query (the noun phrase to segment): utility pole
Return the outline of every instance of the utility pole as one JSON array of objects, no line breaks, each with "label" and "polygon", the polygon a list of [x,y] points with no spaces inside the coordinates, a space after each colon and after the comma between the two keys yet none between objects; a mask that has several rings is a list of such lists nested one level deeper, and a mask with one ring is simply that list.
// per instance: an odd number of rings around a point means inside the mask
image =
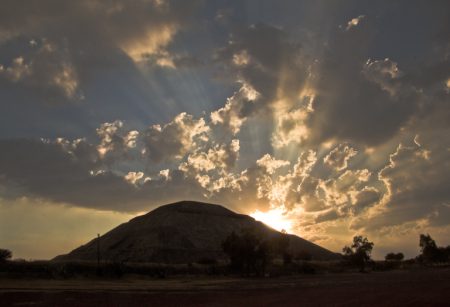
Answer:
[{"label": "utility pole", "polygon": [[97,275],[100,275],[100,234],[97,234]]}]

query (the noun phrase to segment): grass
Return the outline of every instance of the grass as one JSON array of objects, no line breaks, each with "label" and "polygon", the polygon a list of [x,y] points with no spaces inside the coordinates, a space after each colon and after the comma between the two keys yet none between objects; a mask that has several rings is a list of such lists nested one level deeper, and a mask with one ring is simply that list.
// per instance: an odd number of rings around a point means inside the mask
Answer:
[{"label": "grass", "polygon": [[[24,278],[47,279],[67,279],[78,278],[87,279],[91,278],[96,279],[102,278],[107,279],[120,279],[129,276],[136,276],[142,278],[164,279],[170,276],[240,276],[240,274],[235,272],[231,272],[227,264],[223,262],[216,263],[212,262],[181,264],[137,263],[116,263],[112,262],[108,263],[102,262],[98,267],[96,262],[66,262],[44,261],[7,261],[0,264],[0,277],[16,279]],[[294,260],[292,263],[284,265],[281,260],[275,260],[272,265],[267,266],[265,273],[262,277],[273,277],[303,275],[312,275],[334,273],[357,272],[358,268],[340,261],[308,261]],[[372,263],[368,268],[369,271],[388,271],[401,269],[406,270],[422,266],[414,261],[408,260],[406,261],[377,261]]]}]

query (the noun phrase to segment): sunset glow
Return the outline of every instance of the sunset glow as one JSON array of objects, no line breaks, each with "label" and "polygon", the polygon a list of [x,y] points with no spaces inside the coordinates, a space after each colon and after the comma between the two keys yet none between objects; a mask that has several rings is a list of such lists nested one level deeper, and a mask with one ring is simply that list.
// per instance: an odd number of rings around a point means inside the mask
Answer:
[{"label": "sunset glow", "polygon": [[[403,251],[407,257],[416,257],[418,248],[416,238],[419,233],[429,233],[444,245],[450,244],[450,112],[449,1],[363,0],[359,1],[251,0],[230,1],[126,0],[103,1],[97,0],[1,0],[0,25],[0,247],[11,248],[17,258],[49,257],[73,249],[115,223],[166,204],[186,200],[222,205],[237,213],[246,213],[276,229],[294,233],[336,252],[357,233],[378,239],[373,252],[378,257],[404,243]],[[64,244],[55,243],[62,237],[67,238]]]},{"label": "sunset glow", "polygon": [[272,209],[265,212],[257,210],[250,214],[250,216],[279,231],[285,230],[288,234],[292,232],[292,221],[287,218],[282,209]]}]

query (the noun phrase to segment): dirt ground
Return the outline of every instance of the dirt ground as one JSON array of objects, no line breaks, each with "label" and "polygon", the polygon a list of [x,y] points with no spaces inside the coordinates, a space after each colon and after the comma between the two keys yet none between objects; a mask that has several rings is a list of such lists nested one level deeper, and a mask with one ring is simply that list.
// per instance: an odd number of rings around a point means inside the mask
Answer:
[{"label": "dirt ground", "polygon": [[302,276],[258,279],[179,277],[175,277],[162,280],[144,280],[131,277],[119,280],[22,280],[0,279],[0,306],[450,306],[450,268],[407,271],[375,272],[365,274],[353,273],[309,275]]}]

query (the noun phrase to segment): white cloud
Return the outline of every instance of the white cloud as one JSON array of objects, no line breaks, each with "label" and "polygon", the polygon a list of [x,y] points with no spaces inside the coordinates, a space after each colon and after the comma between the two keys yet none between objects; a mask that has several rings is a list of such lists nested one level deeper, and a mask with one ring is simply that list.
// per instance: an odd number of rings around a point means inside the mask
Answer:
[{"label": "white cloud", "polygon": [[259,166],[264,167],[268,174],[272,175],[276,170],[284,166],[286,166],[290,164],[290,162],[288,161],[282,160],[278,160],[273,157],[269,154],[265,154],[263,157],[256,161],[256,164]]},{"label": "white cloud", "polygon": [[211,112],[211,123],[214,125],[221,125],[230,130],[233,135],[235,135],[239,132],[241,127],[244,123],[246,121],[247,117],[245,113],[245,109],[250,105],[254,104],[256,99],[261,95],[256,91],[249,85],[244,82],[239,90],[232,97],[228,98],[225,106],[215,111]]},{"label": "white cloud", "polygon": [[348,161],[358,153],[355,149],[346,145],[341,144],[329,152],[329,154],[323,159],[324,163],[333,168],[339,171],[346,169],[348,166]]},{"label": "white cloud", "polygon": [[144,173],[142,172],[128,172],[124,177],[125,180],[129,182],[133,185],[137,185],[143,182],[144,180]]},{"label": "white cloud", "polygon": [[224,144],[219,145],[217,144],[211,148],[206,151],[196,151],[188,156],[186,164],[191,167],[196,171],[208,171],[220,169],[228,169],[234,166],[239,154],[239,140],[235,139],[226,145]]},{"label": "white cloud", "polygon": [[272,138],[272,143],[274,147],[279,148],[286,146],[292,143],[300,144],[308,138],[310,132],[308,127],[306,123],[309,113],[309,111],[303,108],[300,108],[289,112],[283,113],[276,117],[276,121],[277,125]]},{"label": "white cloud", "polygon": [[96,129],[97,134],[100,139],[100,143],[97,147],[100,157],[104,159],[109,159],[112,163],[113,160],[122,159],[128,157],[129,151],[137,146],[137,141],[139,136],[139,132],[134,130],[130,131],[126,130],[122,121],[118,120],[110,123],[103,123],[100,127]]},{"label": "white cloud", "polygon": [[30,75],[31,75],[32,71],[30,65],[31,64],[26,63],[24,58],[22,57],[16,57],[12,62],[11,66],[5,68],[3,65],[0,65],[0,75],[2,75],[14,82],[17,82],[26,77]]},{"label": "white cloud", "polygon": [[354,18],[349,21],[348,22],[346,28],[347,31],[354,27],[358,26],[358,25],[365,17],[365,15],[359,15],[359,16]]},{"label": "white cloud", "polygon": [[174,159],[179,160],[183,158],[188,152],[196,148],[199,142],[204,142],[208,140],[208,133],[210,129],[203,118],[197,120],[193,118],[193,116],[186,113],[180,113],[170,122],[162,126],[158,125],[154,125],[148,128],[143,134],[143,141],[145,145],[145,153],[152,161],[157,162],[165,160],[169,161]]}]

